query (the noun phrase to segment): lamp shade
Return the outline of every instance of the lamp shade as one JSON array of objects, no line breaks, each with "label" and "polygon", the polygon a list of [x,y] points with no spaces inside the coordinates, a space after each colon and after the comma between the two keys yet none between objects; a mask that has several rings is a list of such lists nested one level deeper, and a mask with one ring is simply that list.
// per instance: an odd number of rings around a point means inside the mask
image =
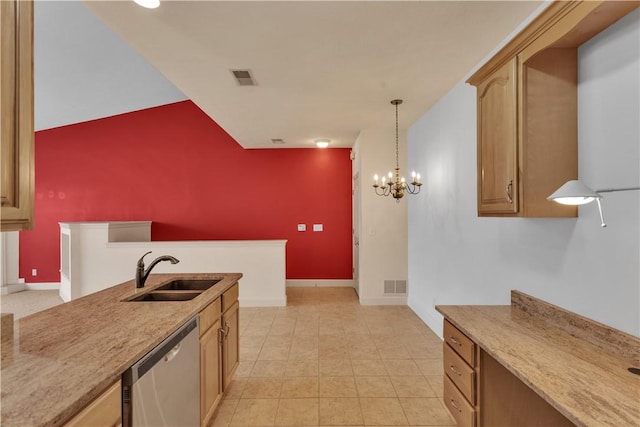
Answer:
[{"label": "lamp shade", "polygon": [[597,199],[601,199],[601,195],[583,184],[578,180],[569,180],[546,199],[552,200],[558,203],[568,205],[580,205],[587,204]]}]

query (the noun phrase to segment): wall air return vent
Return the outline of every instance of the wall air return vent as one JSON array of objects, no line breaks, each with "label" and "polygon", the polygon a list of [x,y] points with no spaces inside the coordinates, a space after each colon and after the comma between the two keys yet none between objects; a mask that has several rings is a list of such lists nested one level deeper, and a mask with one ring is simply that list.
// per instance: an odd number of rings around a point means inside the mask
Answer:
[{"label": "wall air return vent", "polygon": [[407,280],[384,280],[384,295],[407,295]]},{"label": "wall air return vent", "polygon": [[256,83],[252,76],[250,71],[248,70],[231,70],[236,80],[240,86],[256,86]]},{"label": "wall air return vent", "polygon": [[277,138],[273,139],[271,139],[271,142],[276,145],[280,145],[285,143],[283,139]]}]

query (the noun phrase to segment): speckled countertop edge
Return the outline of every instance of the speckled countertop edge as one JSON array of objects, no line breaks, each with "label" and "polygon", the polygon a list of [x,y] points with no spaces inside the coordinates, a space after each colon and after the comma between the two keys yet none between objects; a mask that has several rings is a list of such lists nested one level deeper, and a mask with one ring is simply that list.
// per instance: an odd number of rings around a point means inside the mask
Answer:
[{"label": "speckled countertop edge", "polygon": [[626,356],[607,351],[587,340],[574,336],[551,320],[538,316],[533,316],[515,306],[436,306],[437,310],[489,354],[546,401],[576,425],[597,427],[608,426],[640,426],[640,377],[628,372],[629,363]]},{"label": "speckled countertop edge", "polygon": [[[121,377],[122,373],[153,348],[232,286],[243,276],[239,273],[186,273],[182,274],[151,274],[144,288],[136,289],[132,280],[21,319],[15,323],[13,343],[2,343],[2,363],[0,386],[2,403],[0,423],[4,426],[60,426]],[[132,296],[152,290],[171,280],[184,278],[221,279],[217,284],[190,301],[154,302],[124,302]]]}]

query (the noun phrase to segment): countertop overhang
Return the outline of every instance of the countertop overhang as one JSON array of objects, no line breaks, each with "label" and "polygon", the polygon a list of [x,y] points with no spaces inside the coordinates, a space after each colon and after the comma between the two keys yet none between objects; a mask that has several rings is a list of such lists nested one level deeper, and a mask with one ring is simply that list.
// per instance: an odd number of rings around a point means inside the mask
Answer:
[{"label": "countertop overhang", "polygon": [[[627,371],[640,357],[639,339],[515,291],[512,294],[512,306],[436,306],[439,312],[485,351],[536,393],[577,426],[603,427],[640,426],[640,377]],[[539,304],[544,309],[532,308],[527,304]],[[590,335],[597,339],[584,339]]]},{"label": "countertop overhang", "polygon": [[[6,426],[60,426],[120,378],[129,367],[233,285],[243,276],[239,273],[153,274],[148,277],[144,288],[136,289],[132,280],[15,321],[13,342],[2,343],[1,390],[1,425]],[[128,302],[123,300],[140,293],[145,293],[173,279],[221,279],[218,283],[190,301],[144,302]]]}]

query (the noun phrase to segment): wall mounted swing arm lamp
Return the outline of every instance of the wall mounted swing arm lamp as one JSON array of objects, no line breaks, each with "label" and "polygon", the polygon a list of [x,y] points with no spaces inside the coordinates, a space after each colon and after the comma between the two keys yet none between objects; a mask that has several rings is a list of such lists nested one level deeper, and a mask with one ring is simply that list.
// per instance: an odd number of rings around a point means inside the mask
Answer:
[{"label": "wall mounted swing arm lamp", "polygon": [[640,187],[629,187],[613,189],[614,188],[594,190],[586,186],[578,180],[569,180],[546,199],[567,205],[582,205],[590,203],[595,200],[597,202],[601,221],[601,227],[607,227],[603,217],[601,202],[602,197],[600,193],[624,191],[640,190]]}]

